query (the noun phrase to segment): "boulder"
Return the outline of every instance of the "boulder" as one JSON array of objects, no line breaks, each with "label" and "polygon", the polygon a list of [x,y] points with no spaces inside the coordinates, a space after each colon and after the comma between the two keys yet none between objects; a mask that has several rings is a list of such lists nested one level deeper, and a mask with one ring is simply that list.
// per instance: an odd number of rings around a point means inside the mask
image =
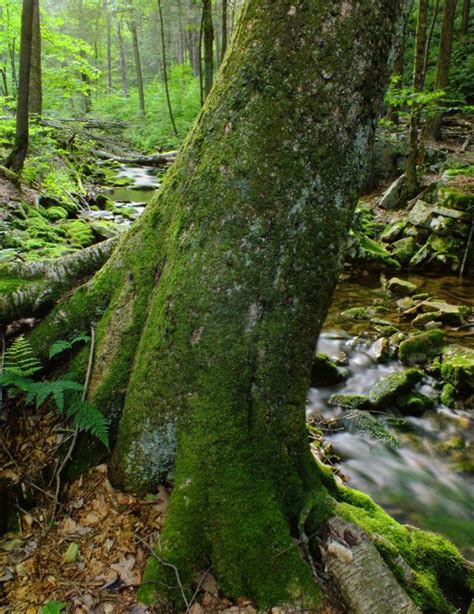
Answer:
[{"label": "boulder", "polygon": [[433,213],[432,208],[429,204],[422,200],[418,200],[410,212],[408,218],[409,222],[415,226],[423,227],[429,229],[430,227],[430,221]]},{"label": "boulder", "polygon": [[412,325],[418,328],[423,328],[429,323],[436,320],[437,316],[438,316],[438,312],[428,312],[419,314],[412,322]]},{"label": "boulder", "polygon": [[390,352],[390,343],[386,337],[381,337],[372,344],[370,349],[370,353],[378,363],[385,362],[389,358]]},{"label": "boulder", "polygon": [[369,401],[375,406],[379,407],[396,402],[397,398],[406,393],[411,391],[416,384],[423,378],[423,372],[418,369],[407,369],[401,372],[397,372],[383,377],[376,382],[369,392]]},{"label": "boulder", "polygon": [[401,396],[396,400],[397,407],[403,415],[416,416],[420,416],[433,407],[434,403],[432,399],[420,393],[417,392],[413,393],[409,393]]},{"label": "boulder", "polygon": [[429,245],[425,244],[416,252],[409,262],[409,266],[413,268],[417,268],[421,266],[428,260],[432,253],[431,247]]},{"label": "boulder", "polygon": [[413,237],[406,237],[401,239],[400,239],[392,244],[392,255],[403,265],[407,265],[418,250],[418,245]]},{"label": "boulder", "polygon": [[441,370],[441,375],[444,380],[459,390],[462,389],[466,391],[470,391],[474,390],[474,350],[470,348],[462,346],[458,344],[452,344],[445,348],[442,355]]},{"label": "boulder", "polygon": [[416,285],[408,281],[396,277],[392,277],[387,283],[387,287],[390,292],[399,296],[409,296],[414,294],[418,289]]},{"label": "boulder", "polygon": [[462,305],[453,305],[440,301],[429,301],[422,304],[421,308],[425,315],[429,312],[433,317],[429,319],[435,319],[445,324],[448,324],[454,326],[459,326],[464,324],[467,317],[471,314],[471,310],[468,306]]},{"label": "boulder", "polygon": [[417,334],[409,337],[400,344],[398,355],[400,360],[404,365],[411,366],[415,364],[423,364],[438,356],[442,352],[444,345],[444,335],[442,331],[438,329],[434,329],[429,331]]},{"label": "boulder", "polygon": [[380,241],[391,243],[395,241],[401,237],[407,225],[407,220],[399,220],[388,224],[383,231],[380,236]]},{"label": "boulder", "polygon": [[338,368],[335,362],[330,357],[323,353],[315,353],[311,374],[311,385],[315,387],[327,387],[336,385],[342,383],[346,378],[346,374]]},{"label": "boulder", "polygon": [[434,233],[443,236],[465,239],[469,236],[470,226],[466,223],[457,220],[450,217],[439,216],[437,217],[433,217],[430,223],[430,227]]},{"label": "boulder", "polygon": [[404,174],[394,181],[384,193],[381,198],[379,202],[379,206],[384,209],[395,209],[401,205],[403,199],[405,188],[405,174]]}]

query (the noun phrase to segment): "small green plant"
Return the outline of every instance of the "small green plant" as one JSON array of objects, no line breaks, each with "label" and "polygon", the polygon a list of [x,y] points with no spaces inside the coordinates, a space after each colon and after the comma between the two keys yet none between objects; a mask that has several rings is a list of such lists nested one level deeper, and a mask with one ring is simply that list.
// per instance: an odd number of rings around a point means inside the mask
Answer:
[{"label": "small green plant", "polygon": [[41,614],[61,614],[66,609],[67,605],[65,602],[57,601],[50,601],[42,606],[40,610]]},{"label": "small green plant", "polygon": [[[72,420],[78,430],[88,432],[99,439],[107,448],[109,444],[108,431],[108,421],[98,409],[90,402],[84,399],[84,385],[67,377],[50,380],[35,381],[32,377],[44,367],[36,357],[29,342],[23,335],[16,339],[5,353],[3,370],[0,376],[0,385],[8,389],[15,396],[23,394],[27,403],[34,403],[37,409],[49,400],[53,401],[57,412]],[[91,338],[85,335],[80,335],[69,342],[61,340],[55,343],[50,349],[49,354],[50,358],[70,348],[79,342],[88,342]]]}]

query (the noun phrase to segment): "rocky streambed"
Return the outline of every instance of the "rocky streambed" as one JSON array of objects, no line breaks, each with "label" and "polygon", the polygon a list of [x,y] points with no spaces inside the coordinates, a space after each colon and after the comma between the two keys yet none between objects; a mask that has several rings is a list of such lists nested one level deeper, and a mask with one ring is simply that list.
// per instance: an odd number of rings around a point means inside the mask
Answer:
[{"label": "rocky streambed", "polygon": [[472,319],[473,282],[450,277],[434,278],[410,275],[392,279],[373,274],[344,280],[339,286],[318,344],[307,408],[309,422],[324,434],[324,457],[334,463],[335,468],[350,485],[367,493],[398,520],[444,534],[457,544],[468,558],[474,558],[474,348],[474,323]]}]

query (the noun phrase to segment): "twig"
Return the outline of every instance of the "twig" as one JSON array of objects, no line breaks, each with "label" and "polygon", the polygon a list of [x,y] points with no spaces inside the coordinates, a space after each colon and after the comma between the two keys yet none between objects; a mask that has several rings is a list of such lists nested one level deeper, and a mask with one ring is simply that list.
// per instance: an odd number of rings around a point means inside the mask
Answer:
[{"label": "twig", "polygon": [[196,600],[198,594],[205,579],[209,573],[211,569],[211,567],[209,567],[204,573],[199,581],[195,591],[190,602],[188,609],[186,610],[186,614],[189,614],[190,611],[192,606]]},{"label": "twig", "polygon": [[191,605],[187,598],[183,585],[181,581],[177,567],[173,564],[167,561],[158,555],[155,551],[144,539],[137,535],[136,538],[148,551],[151,555],[154,558],[162,565],[170,568],[174,571],[178,585],[186,607],[186,612],[190,612],[189,611]]},{"label": "twig", "polygon": [[[56,474],[56,487],[54,499],[54,504],[52,516],[54,518],[59,497],[61,482],[61,475],[68,461],[70,460],[77,442],[80,427],[76,426],[74,432],[71,444]],[[81,398],[83,403],[86,398],[92,372],[95,347],[95,328],[91,325],[91,345],[87,370],[82,396]]]}]

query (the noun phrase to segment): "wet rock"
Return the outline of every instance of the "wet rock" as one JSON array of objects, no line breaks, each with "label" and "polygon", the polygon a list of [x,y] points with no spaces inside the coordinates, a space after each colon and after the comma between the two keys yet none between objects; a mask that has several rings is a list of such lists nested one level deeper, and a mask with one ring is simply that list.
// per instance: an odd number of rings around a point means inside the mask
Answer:
[{"label": "wet rock", "polygon": [[399,299],[396,304],[397,304],[398,308],[403,311],[412,308],[414,305],[414,300],[410,297],[406,297]]},{"label": "wet rock", "polygon": [[384,193],[381,198],[379,202],[379,206],[383,209],[396,209],[402,202],[404,193],[405,185],[405,174],[404,174],[394,181]]},{"label": "wet rock", "polygon": [[457,393],[456,388],[452,384],[448,383],[443,386],[442,392],[440,398],[442,404],[449,408],[454,408],[456,403]]},{"label": "wet rock", "polygon": [[364,410],[369,408],[370,404],[369,398],[365,395],[351,394],[334,394],[329,398],[328,403],[330,405],[339,407],[345,410],[352,410],[356,409],[360,410]]},{"label": "wet rock", "polygon": [[387,286],[388,290],[393,294],[400,296],[409,296],[415,293],[417,289],[416,285],[408,281],[393,277],[388,281]]},{"label": "wet rock", "polygon": [[432,215],[432,208],[429,204],[422,200],[418,200],[410,212],[408,218],[409,222],[415,226],[423,227],[429,229],[430,227],[430,222]]},{"label": "wet rock", "polygon": [[415,364],[423,364],[441,354],[444,344],[444,335],[442,331],[438,329],[434,329],[423,333],[419,333],[406,339],[400,344],[398,356],[401,361],[404,365],[411,366]]},{"label": "wet rock", "polygon": [[446,347],[442,354],[441,375],[444,380],[452,385],[457,389],[463,389],[466,391],[470,391],[474,390],[474,350],[457,344],[453,344]]},{"label": "wet rock", "polygon": [[469,316],[471,312],[470,308],[464,305],[453,305],[439,301],[427,301],[422,306],[422,312],[434,314],[433,319],[436,319],[446,324],[454,326],[459,326],[465,324],[465,319]]},{"label": "wet rock", "polygon": [[380,236],[381,241],[391,243],[401,238],[405,229],[407,225],[407,220],[398,220],[386,226]]},{"label": "wet rock", "polygon": [[427,293],[420,293],[412,296],[415,301],[420,301],[428,299],[430,295]]},{"label": "wet rock", "polygon": [[408,264],[418,250],[417,243],[413,237],[407,237],[399,240],[392,244],[393,249],[392,254],[402,265],[408,265]]},{"label": "wet rock", "polygon": [[341,318],[351,320],[363,320],[370,319],[374,315],[374,311],[369,308],[363,307],[354,307],[341,312]]},{"label": "wet rock", "polygon": [[372,404],[378,407],[394,402],[399,396],[412,390],[415,385],[423,378],[423,372],[418,369],[406,369],[406,370],[385,376],[378,380],[371,389],[369,393],[369,399]]},{"label": "wet rock", "polygon": [[398,398],[396,402],[398,408],[403,415],[417,416],[421,416],[428,410],[432,408],[434,404],[433,400],[425,395],[416,392],[404,395]]},{"label": "wet rock", "polygon": [[389,358],[390,354],[390,343],[386,337],[381,337],[372,344],[370,349],[370,353],[378,363],[385,362]]},{"label": "wet rock", "polygon": [[428,313],[423,313],[418,315],[412,322],[412,325],[418,328],[423,328],[429,323],[435,320],[438,314],[438,312],[426,312]]},{"label": "wet rock", "polygon": [[346,378],[346,374],[338,368],[334,360],[325,354],[321,353],[315,353],[311,374],[311,385],[315,387],[327,387],[336,385],[342,383]]}]

